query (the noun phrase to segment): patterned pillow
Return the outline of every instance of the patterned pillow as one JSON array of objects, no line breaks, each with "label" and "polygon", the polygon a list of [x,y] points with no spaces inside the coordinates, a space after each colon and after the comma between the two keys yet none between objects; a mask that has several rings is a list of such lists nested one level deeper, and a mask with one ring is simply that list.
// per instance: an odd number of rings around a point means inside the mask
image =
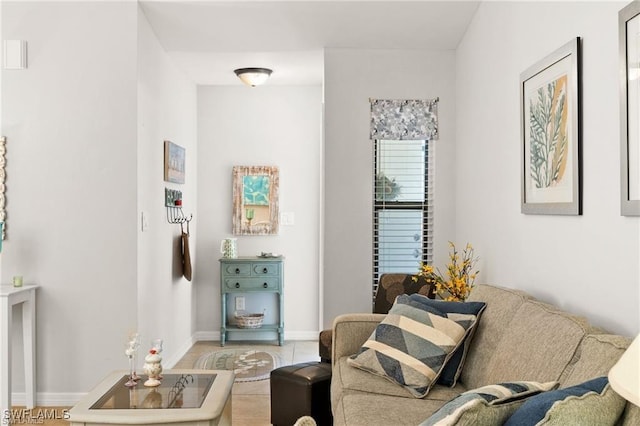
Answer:
[{"label": "patterned pillow", "polygon": [[553,425],[567,425],[574,424],[576,419],[580,419],[581,424],[597,425],[601,426],[614,425],[624,410],[626,401],[611,389],[607,377],[600,377],[575,386],[537,395],[526,401],[506,422],[504,426]]},{"label": "patterned pillow", "polygon": [[540,383],[522,381],[524,382],[512,382],[486,386],[465,392],[448,402],[419,426],[437,426],[494,425],[503,424],[523,403],[525,398],[557,387],[557,382]]},{"label": "patterned pillow", "polygon": [[464,340],[463,344],[456,349],[450,359],[446,364],[439,378],[437,383],[451,387],[455,386],[460,375],[472,340],[478,325],[480,318],[486,307],[486,303],[482,302],[452,302],[430,299],[422,295],[414,294],[410,296],[410,299],[434,307],[440,311],[447,314],[452,313],[468,314],[475,315],[476,318]]},{"label": "patterned pillow", "polygon": [[475,320],[475,316],[455,313],[447,315],[433,307],[412,300],[406,295],[400,295],[387,315],[360,349],[358,353],[347,359],[350,365],[383,377],[404,387],[415,397],[420,398],[425,396],[436,381],[443,367],[468,333]]}]

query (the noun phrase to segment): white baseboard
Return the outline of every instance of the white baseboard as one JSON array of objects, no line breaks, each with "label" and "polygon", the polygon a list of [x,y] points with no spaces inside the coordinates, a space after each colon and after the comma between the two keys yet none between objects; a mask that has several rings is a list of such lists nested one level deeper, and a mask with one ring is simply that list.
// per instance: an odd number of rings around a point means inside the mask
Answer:
[{"label": "white baseboard", "polygon": [[[76,405],[80,399],[86,395],[86,393],[68,393],[40,392],[36,394],[36,406],[53,407],[63,407]],[[22,392],[14,392],[12,395],[12,405],[17,406],[26,406],[26,393]]]},{"label": "white baseboard", "polygon": [[[284,337],[285,341],[317,341],[319,337],[319,331],[285,331]],[[193,338],[194,341],[220,341],[220,331],[201,331],[194,333]],[[274,340],[272,336],[271,338],[258,339],[261,340]]]},{"label": "white baseboard", "polygon": [[174,367],[182,358],[189,350],[197,340],[196,340],[194,335],[186,340],[174,353],[170,356],[162,360],[163,368],[170,369]]},{"label": "white baseboard", "polygon": [[193,337],[195,341],[219,341],[220,339],[220,332],[218,331],[199,331],[201,332],[196,332]]},{"label": "white baseboard", "polygon": [[296,341],[317,341],[319,338],[319,331],[288,331],[290,332],[285,331],[285,340]]}]

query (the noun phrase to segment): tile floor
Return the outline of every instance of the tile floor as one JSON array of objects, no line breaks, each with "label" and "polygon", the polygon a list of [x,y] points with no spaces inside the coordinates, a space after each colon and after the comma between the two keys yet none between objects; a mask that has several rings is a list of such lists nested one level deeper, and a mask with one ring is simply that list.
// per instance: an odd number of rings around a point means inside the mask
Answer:
[{"label": "tile floor", "polygon": [[[255,382],[234,383],[232,391],[232,410],[233,426],[270,426],[270,394],[269,379]],[[319,360],[317,341],[297,341],[287,342],[282,346],[268,342],[241,342],[231,341],[226,343],[224,349],[238,347],[253,349],[267,350],[279,355],[283,365],[289,365],[304,362]],[[203,354],[221,349],[219,342],[209,341],[202,341],[195,344],[173,368],[192,368],[195,363]],[[68,422],[64,420],[45,420],[42,424],[49,426],[68,426]],[[54,407],[60,414],[67,407]],[[44,409],[55,409],[52,407],[40,407]],[[39,406],[33,410],[38,410]]]},{"label": "tile floor", "polygon": [[[232,391],[232,412],[233,426],[270,426],[270,393],[269,380],[263,380],[254,382],[234,383]],[[279,355],[283,365],[288,365],[311,361],[319,361],[318,341],[295,341],[287,342],[282,346],[267,342],[254,342],[250,343],[244,342],[231,341],[226,343],[224,349],[238,347],[252,349],[267,350]],[[203,341],[195,344],[175,366],[175,368],[192,368],[194,364],[203,354],[221,349],[219,342]]]}]

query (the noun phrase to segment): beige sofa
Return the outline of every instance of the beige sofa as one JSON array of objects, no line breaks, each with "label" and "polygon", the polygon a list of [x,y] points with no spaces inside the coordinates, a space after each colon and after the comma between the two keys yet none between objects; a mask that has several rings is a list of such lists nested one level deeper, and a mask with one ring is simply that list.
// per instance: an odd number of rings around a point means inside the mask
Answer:
[{"label": "beige sofa", "polygon": [[[590,379],[605,375],[630,343],[630,338],[609,334],[588,324],[585,319],[562,311],[558,308],[538,301],[524,292],[487,285],[477,285],[468,300],[486,302],[486,307],[473,340],[458,384],[452,388],[435,385],[424,399],[414,398],[403,388],[383,378],[348,365],[347,358],[358,351],[385,315],[379,314],[348,314],[336,318],[333,327],[331,402],[335,425],[418,425],[448,401],[466,390],[503,382],[524,380],[541,382],[558,381],[561,388],[575,385]],[[625,426],[640,425],[640,409],[628,403],[618,423]],[[588,419],[580,419],[576,424],[589,425]]]}]

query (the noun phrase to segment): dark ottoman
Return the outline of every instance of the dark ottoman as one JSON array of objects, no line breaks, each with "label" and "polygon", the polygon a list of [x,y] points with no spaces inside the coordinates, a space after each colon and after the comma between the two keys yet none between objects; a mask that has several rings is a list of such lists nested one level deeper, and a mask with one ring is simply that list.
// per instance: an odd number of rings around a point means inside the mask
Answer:
[{"label": "dark ottoman", "polygon": [[330,403],[331,364],[323,362],[308,362],[278,368],[270,372],[271,412],[271,423],[275,426],[292,426],[301,416],[312,416],[319,426],[332,425],[332,417]]}]

